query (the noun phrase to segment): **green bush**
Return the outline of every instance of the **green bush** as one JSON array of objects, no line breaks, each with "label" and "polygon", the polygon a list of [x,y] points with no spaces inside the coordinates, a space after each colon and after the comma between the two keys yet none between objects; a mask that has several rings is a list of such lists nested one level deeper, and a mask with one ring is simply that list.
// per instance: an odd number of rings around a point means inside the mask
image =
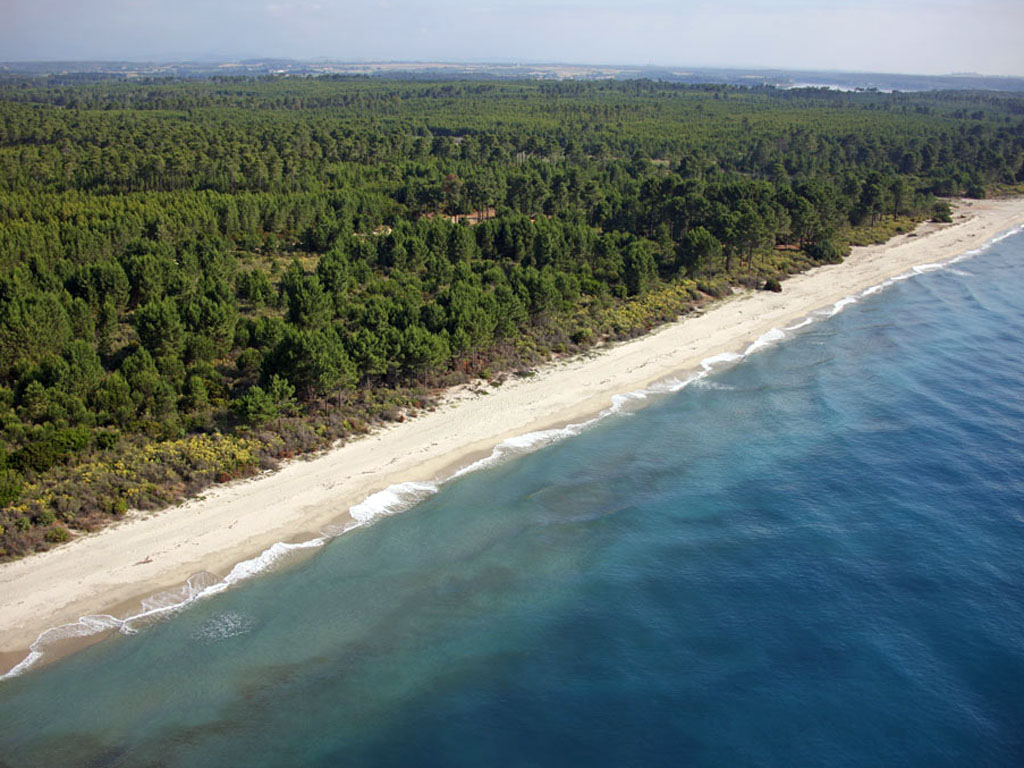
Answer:
[{"label": "green bush", "polygon": [[23,486],[22,477],[17,471],[9,469],[0,470],[0,506],[4,506],[18,499],[21,494]]},{"label": "green bush", "polygon": [[697,282],[698,290],[714,298],[722,298],[729,295],[731,291],[730,287],[726,283],[717,281],[709,281],[701,280]]},{"label": "green bush", "polygon": [[88,428],[79,427],[66,429],[52,430],[46,433],[39,439],[23,447],[12,456],[12,463],[17,469],[42,472],[57,464],[62,462],[70,456],[81,451],[92,443],[92,433]]},{"label": "green bush", "polygon": [[948,202],[940,200],[935,202],[932,213],[932,221],[939,223],[952,223],[952,212]]},{"label": "green bush", "polygon": [[62,526],[58,526],[49,530],[45,535],[46,542],[55,543],[60,543],[68,541],[70,538],[70,534],[68,530]]},{"label": "green bush", "polygon": [[246,423],[252,425],[259,425],[278,417],[280,413],[271,395],[258,386],[253,386],[245,395],[232,402],[232,408],[239,417]]},{"label": "green bush", "polygon": [[116,430],[98,431],[95,436],[95,441],[96,447],[102,450],[108,450],[114,448],[118,443],[120,439],[120,435]]},{"label": "green bush", "polygon": [[825,239],[812,245],[807,248],[807,252],[814,260],[825,263],[840,263],[850,253],[850,247],[847,245],[842,245],[834,239]]},{"label": "green bush", "polygon": [[570,337],[573,343],[579,345],[583,345],[592,343],[594,336],[594,332],[592,328],[588,327],[580,327],[573,331]]}]

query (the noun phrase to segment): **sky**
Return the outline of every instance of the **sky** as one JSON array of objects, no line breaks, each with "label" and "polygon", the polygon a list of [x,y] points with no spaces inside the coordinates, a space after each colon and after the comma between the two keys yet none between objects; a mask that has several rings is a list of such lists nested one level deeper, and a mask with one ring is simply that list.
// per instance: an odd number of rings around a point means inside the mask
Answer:
[{"label": "sky", "polygon": [[0,61],[57,60],[172,61],[282,57],[300,59],[326,58],[343,61],[413,61],[567,63],[709,67],[812,69],[929,74],[965,72],[1024,76],[1024,0],[460,0],[106,0],[0,0]]}]

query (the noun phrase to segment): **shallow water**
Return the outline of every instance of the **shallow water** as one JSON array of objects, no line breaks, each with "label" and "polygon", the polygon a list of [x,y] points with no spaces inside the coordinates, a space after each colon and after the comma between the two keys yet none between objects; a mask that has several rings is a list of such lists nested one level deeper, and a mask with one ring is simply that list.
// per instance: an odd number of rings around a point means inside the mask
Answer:
[{"label": "shallow water", "polygon": [[1024,339],[1024,236],[1017,234],[970,259],[893,284],[779,339],[776,333],[750,355],[672,394],[650,395],[641,410],[625,409],[570,438],[459,478],[407,511],[331,541],[313,556],[191,605],[177,615],[0,684],[0,765],[276,765],[1024,765]]}]

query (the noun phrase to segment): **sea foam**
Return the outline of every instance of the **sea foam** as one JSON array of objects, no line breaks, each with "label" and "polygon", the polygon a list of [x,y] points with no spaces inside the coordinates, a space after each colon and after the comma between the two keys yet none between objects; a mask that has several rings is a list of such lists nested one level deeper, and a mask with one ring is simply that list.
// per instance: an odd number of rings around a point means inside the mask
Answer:
[{"label": "sea foam", "polygon": [[786,332],[777,328],[773,328],[761,336],[750,345],[744,352],[744,357],[752,354],[764,348],[772,345],[786,338]]},{"label": "sea foam", "polygon": [[825,310],[825,317],[832,317],[840,313],[847,307],[859,301],[859,296],[847,296],[835,302],[830,310]]},{"label": "sea foam", "polygon": [[427,497],[434,494],[439,490],[438,485],[433,483],[415,482],[405,482],[393,485],[368,497],[362,502],[350,508],[349,513],[354,520],[361,525],[367,524],[380,517],[392,515],[414,506]]}]

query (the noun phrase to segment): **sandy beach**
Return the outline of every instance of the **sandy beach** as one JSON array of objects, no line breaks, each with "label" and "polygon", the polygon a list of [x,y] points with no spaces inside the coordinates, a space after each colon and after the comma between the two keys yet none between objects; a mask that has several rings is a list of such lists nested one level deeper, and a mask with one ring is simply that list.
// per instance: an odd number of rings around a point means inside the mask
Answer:
[{"label": "sandy beach", "polygon": [[940,263],[977,248],[999,234],[1024,225],[1024,198],[962,202],[951,225],[923,224],[913,234],[900,236],[881,246],[857,248],[843,264],[823,266],[784,281],[782,293],[743,292],[640,338],[545,366],[530,378],[511,377],[500,387],[461,388],[435,410],[307,460],[296,460],[273,473],[211,489],[205,496],[157,513],[133,513],[122,523],[65,545],[0,567],[0,675],[24,658],[42,631],[99,613],[122,617],[138,613],[141,598],[182,586],[193,574],[204,573],[204,583],[215,583],[241,562],[259,555],[278,542],[299,542],[316,537],[328,526],[337,532],[356,523],[347,511],[371,495],[400,482],[440,482],[510,437],[586,420],[611,406],[612,397],[699,369],[702,361],[719,354],[742,352],[770,331],[794,325],[809,314],[922,265]]}]

